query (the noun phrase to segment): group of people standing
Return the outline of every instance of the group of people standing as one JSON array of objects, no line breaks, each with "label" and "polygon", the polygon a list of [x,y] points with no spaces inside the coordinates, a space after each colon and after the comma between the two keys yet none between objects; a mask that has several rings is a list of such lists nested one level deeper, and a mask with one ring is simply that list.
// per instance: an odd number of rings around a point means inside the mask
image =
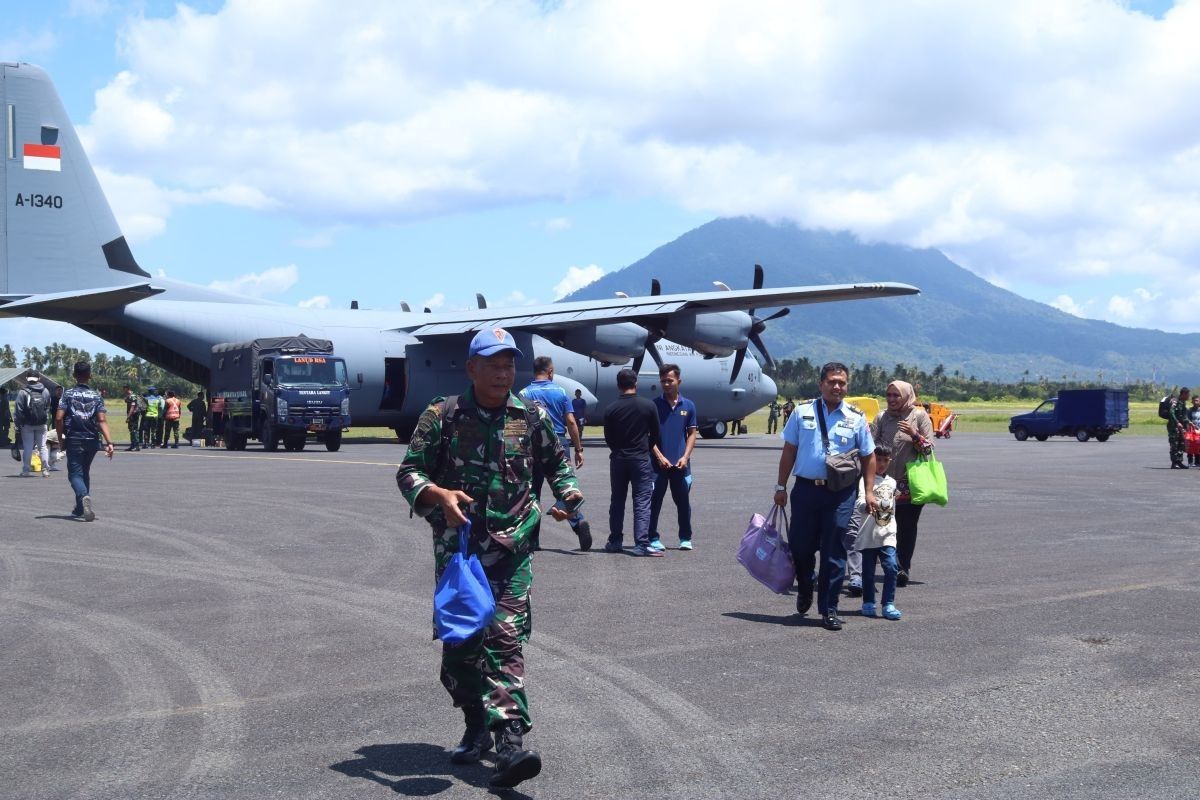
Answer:
[{"label": "group of people standing", "polygon": [[[895,589],[908,584],[923,505],[912,503],[908,491],[907,466],[918,457],[933,452],[933,428],[927,412],[917,404],[915,390],[907,381],[892,381],[886,388],[886,407],[870,422],[857,410],[843,401],[848,392],[849,370],[843,363],[829,362],[822,367],[818,399],[796,405],[781,434],[784,441],[775,488],[775,504],[790,507],[789,540],[797,575],[796,610],[803,615],[811,609],[815,590],[818,613],[826,630],[840,630],[843,624],[838,608],[844,582],[849,574],[849,594],[863,596],[863,615],[876,615],[874,562],[879,559],[884,572],[882,605],[885,618],[900,619],[900,611],[895,605]],[[831,491],[828,456],[857,456],[861,480]],[[788,480],[794,479],[789,497]]]},{"label": "group of people standing", "polygon": [[1171,469],[1186,469],[1200,465],[1200,450],[1195,447],[1189,449],[1187,445],[1187,433],[1200,431],[1200,393],[1193,396],[1188,387],[1183,387],[1175,394],[1169,395],[1160,404],[1160,415],[1166,419]]},{"label": "group of people standing", "polygon": [[[183,409],[181,401],[172,390],[167,390],[164,396],[159,396],[157,387],[149,386],[144,394],[136,394],[127,384],[123,389],[130,443],[126,451],[139,451],[144,448],[178,448],[180,436],[180,421]],[[204,428],[208,410],[202,390],[186,407],[192,415],[192,425],[184,437],[198,436]]]}]

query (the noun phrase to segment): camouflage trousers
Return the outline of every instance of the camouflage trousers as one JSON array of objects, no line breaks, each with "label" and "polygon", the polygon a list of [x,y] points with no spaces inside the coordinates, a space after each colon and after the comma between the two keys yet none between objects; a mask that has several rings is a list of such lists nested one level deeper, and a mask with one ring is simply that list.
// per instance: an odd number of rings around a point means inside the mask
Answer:
[{"label": "camouflage trousers", "polygon": [[489,565],[484,558],[484,568],[497,604],[492,624],[480,634],[457,646],[442,646],[441,680],[457,707],[467,710],[483,706],[488,727],[493,729],[517,719],[526,732],[532,727],[524,683],[525,673],[522,647],[531,634],[531,613],[532,557],[526,553],[509,555]]},{"label": "camouflage trousers", "polygon": [[1185,443],[1183,435],[1183,427],[1173,424],[1169,424],[1167,429],[1171,463],[1178,463],[1183,461],[1185,452]]}]

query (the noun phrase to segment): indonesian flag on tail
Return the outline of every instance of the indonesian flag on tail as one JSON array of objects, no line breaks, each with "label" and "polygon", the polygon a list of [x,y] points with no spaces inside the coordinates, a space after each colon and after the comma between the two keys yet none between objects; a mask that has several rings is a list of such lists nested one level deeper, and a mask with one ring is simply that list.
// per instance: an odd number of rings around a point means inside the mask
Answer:
[{"label": "indonesian flag on tail", "polygon": [[61,171],[61,148],[56,145],[45,145],[26,143],[23,147],[23,165],[25,169],[52,171]]}]

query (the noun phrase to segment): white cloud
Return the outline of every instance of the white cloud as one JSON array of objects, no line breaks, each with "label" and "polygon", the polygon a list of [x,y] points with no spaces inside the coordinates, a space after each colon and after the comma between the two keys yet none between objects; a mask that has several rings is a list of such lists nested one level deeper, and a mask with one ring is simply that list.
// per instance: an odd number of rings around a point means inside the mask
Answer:
[{"label": "white cloud", "polygon": [[446,301],[446,297],[444,293],[438,292],[431,297],[425,300],[421,305],[424,308],[428,308],[433,311],[435,311],[443,307]]},{"label": "white cloud", "polygon": [[[757,14],[737,2],[561,3],[298,4],[229,0],[211,14],[180,4],[171,17],[131,17],[121,37],[126,69],[100,90],[86,133],[95,160],[113,176],[132,175],[159,188],[121,199],[116,213],[133,238],[155,236],[176,204],[198,202],[228,203],[331,224],[381,224],[543,200],[655,198],[696,212],[792,219],[803,225],[852,230],[865,238],[947,249],[996,280],[1061,289],[1069,281],[1144,277],[1162,322],[1195,325],[1195,315],[1171,305],[1169,287],[1200,263],[1200,47],[1200,0],[1182,0],[1158,21],[1115,0],[1007,0],[881,4],[871,0],[771,4]],[[1096,309],[1116,320],[1128,309],[1099,302]]]},{"label": "white cloud", "polygon": [[1048,304],[1066,313],[1079,317],[1085,316],[1084,311],[1070,295],[1061,294]]},{"label": "white cloud", "polygon": [[505,308],[517,306],[529,306],[541,304],[538,299],[529,297],[523,292],[519,290],[514,290],[508,295],[493,303],[489,301],[489,307]]},{"label": "white cloud", "polygon": [[283,293],[296,284],[299,278],[298,268],[293,264],[288,266],[270,268],[258,273],[247,273],[228,281],[214,280],[208,286],[214,289],[254,297],[262,297],[266,295]]},{"label": "white cloud", "polygon": [[1128,297],[1114,296],[1108,302],[1107,309],[1110,315],[1118,320],[1129,321],[1133,319],[1136,311],[1136,307],[1134,301]]},{"label": "white cloud", "polygon": [[553,289],[554,295],[553,299],[557,300],[597,280],[606,273],[599,265],[592,264],[585,267],[570,266],[566,275]]},{"label": "white cloud", "polygon": [[570,219],[563,217],[557,217],[545,221],[543,225],[545,231],[549,233],[555,233],[569,229],[572,224]]},{"label": "white cloud", "polygon": [[302,308],[309,309],[325,309],[329,307],[331,302],[331,297],[324,295],[318,295],[308,299],[300,301],[297,305]]}]

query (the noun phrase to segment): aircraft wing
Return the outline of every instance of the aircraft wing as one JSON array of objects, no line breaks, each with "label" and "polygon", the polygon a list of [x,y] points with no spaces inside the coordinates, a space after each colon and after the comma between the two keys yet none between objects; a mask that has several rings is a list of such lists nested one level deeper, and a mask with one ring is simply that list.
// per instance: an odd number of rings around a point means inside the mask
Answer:
[{"label": "aircraft wing", "polygon": [[919,294],[919,288],[901,283],[863,283],[749,290],[720,291],[579,301],[538,306],[491,308],[424,315],[422,320],[395,329],[420,337],[462,334],[493,326],[522,330],[567,330],[571,328],[605,323],[649,321],[683,310],[718,312]]},{"label": "aircraft wing", "polygon": [[122,307],[131,303],[162,292],[161,288],[154,287],[147,283],[141,283],[122,286],[98,288],[89,290],[29,295],[5,302],[6,298],[0,295],[0,317],[30,317],[75,323],[87,321],[98,313]]}]

